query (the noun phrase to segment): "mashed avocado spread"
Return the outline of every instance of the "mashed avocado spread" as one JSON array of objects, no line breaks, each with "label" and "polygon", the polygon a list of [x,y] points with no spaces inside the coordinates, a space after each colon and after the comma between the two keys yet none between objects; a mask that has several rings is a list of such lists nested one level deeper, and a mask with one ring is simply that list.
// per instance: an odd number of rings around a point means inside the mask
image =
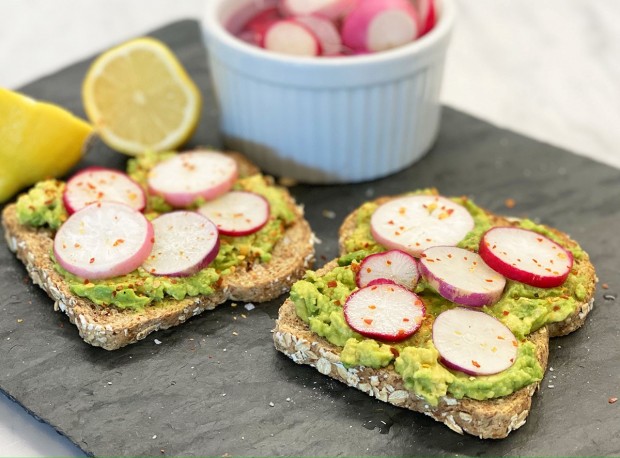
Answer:
[{"label": "mashed avocado spread", "polygon": [[[456,398],[465,397],[482,400],[508,395],[521,388],[542,379],[543,371],[536,357],[536,347],[524,337],[546,324],[566,319],[587,296],[588,280],[583,261],[587,256],[578,245],[567,246],[555,233],[528,220],[521,220],[520,226],[543,234],[570,250],[575,258],[574,266],[565,283],[559,287],[548,289],[538,288],[508,280],[502,298],[492,306],[483,308],[484,312],[496,317],[509,327],[520,341],[516,362],[508,369],[495,375],[474,377],[446,368],[438,362],[438,353],[432,344],[431,333],[433,321],[437,315],[455,305],[440,296],[422,280],[414,290],[426,305],[426,316],[419,330],[406,340],[396,343],[386,343],[363,337],[351,329],[345,321],[342,306],[350,294],[357,288],[355,278],[359,263],[368,254],[386,250],[373,239],[370,230],[370,217],[379,204],[365,203],[358,212],[355,232],[344,242],[347,253],[338,260],[339,266],[322,276],[309,271],[304,278],[293,285],[290,296],[295,305],[297,314],[313,331],[335,345],[342,347],[341,360],[347,367],[360,366],[378,368],[390,365],[401,375],[407,388],[426,399],[429,404],[436,405],[441,397],[448,394]],[[494,225],[490,216],[466,197],[452,199],[466,208],[474,218],[475,228],[459,243],[460,247],[476,251],[483,233]],[[424,190],[419,193],[430,194],[434,190]]]},{"label": "mashed avocado spread", "polygon": [[[270,219],[262,229],[250,235],[241,237],[220,236],[220,250],[215,260],[206,268],[192,276],[175,278],[154,276],[140,268],[126,275],[109,279],[92,281],[72,275],[54,261],[55,269],[65,278],[74,294],[85,297],[102,306],[112,305],[120,309],[142,310],[146,305],[159,306],[158,302],[167,297],[181,300],[188,296],[207,295],[212,294],[221,277],[231,273],[240,266],[248,263],[269,261],[274,247],[283,236],[287,226],[295,221],[296,216],[283,191],[273,185],[269,178],[257,174],[249,176],[241,176],[234,185],[234,189],[251,191],[261,195],[269,201],[271,213]],[[21,224],[37,227],[48,227],[56,231],[68,216],[62,199],[65,183],[55,180],[48,180],[39,183],[17,200],[17,214]],[[145,189],[149,170],[158,163],[170,157],[176,153],[148,153],[128,161],[127,173]],[[147,207],[145,211],[147,218],[152,219],[173,209],[162,198],[147,193]]]}]

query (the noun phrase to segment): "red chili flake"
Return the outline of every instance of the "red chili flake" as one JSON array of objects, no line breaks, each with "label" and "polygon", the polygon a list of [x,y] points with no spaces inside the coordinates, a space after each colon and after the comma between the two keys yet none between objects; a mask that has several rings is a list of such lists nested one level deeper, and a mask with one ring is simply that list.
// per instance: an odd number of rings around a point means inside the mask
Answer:
[{"label": "red chili flake", "polygon": [[372,304],[367,307],[372,310],[376,309],[376,305]]},{"label": "red chili flake", "polygon": [[509,315],[509,311],[505,310],[502,312],[504,316],[505,316]]},{"label": "red chili flake", "polygon": [[75,243],[74,246],[75,248],[79,248],[82,246],[78,243]]},{"label": "red chili flake", "polygon": [[406,335],[405,330],[401,329],[399,329],[397,333],[397,337],[398,336],[400,337]]},{"label": "red chili flake", "polygon": [[466,256],[465,255],[463,259],[466,261],[468,260],[468,257]]},{"label": "red chili flake", "polygon": [[495,281],[492,279],[485,279],[486,282],[490,282],[488,283]]},{"label": "red chili flake", "polygon": [[115,297],[116,297],[117,293],[117,291],[115,290],[113,291],[112,292],[112,296]]},{"label": "red chili flake", "polygon": [[433,240],[429,238],[426,239],[427,242],[431,242]]},{"label": "red chili flake", "polygon": [[419,244],[421,243],[417,242],[416,241],[415,246],[419,247],[421,245]]},{"label": "red chili flake", "polygon": [[377,286],[372,286],[371,289],[371,291],[375,291],[377,288]]},{"label": "red chili flake", "polygon": [[617,402],[618,400],[618,398],[616,397],[611,397],[608,399],[608,403],[611,404],[613,404]]},{"label": "red chili flake", "polygon": [[502,336],[497,336],[497,339],[500,340],[504,340],[506,339]]},{"label": "red chili flake", "polygon": [[104,193],[100,191],[100,192],[97,193],[97,198],[100,199],[104,197]]},{"label": "red chili flake", "polygon": [[401,207],[400,209],[399,207],[399,214],[404,215],[406,213],[406,209],[405,207]]},{"label": "red chili flake", "polygon": [[551,269],[549,268],[545,268],[546,271],[551,272]]},{"label": "red chili flake", "polygon": [[389,260],[387,260],[386,263],[387,265],[391,265],[393,263]]},{"label": "red chili flake", "polygon": [[537,239],[538,242],[543,242],[543,239],[539,237]]},{"label": "red chili flake", "polygon": [[400,353],[399,353],[398,349],[394,348],[395,347],[390,347],[390,349],[391,353],[395,356],[393,357],[399,357]]},{"label": "red chili flake", "polygon": [[532,261],[537,264],[538,264],[538,261],[536,259],[532,258]]},{"label": "red chili flake", "polygon": [[403,318],[403,322],[408,322],[411,320],[408,318]]},{"label": "red chili flake", "polygon": [[479,363],[477,361],[473,360],[471,362],[473,363],[471,364],[477,368],[480,368],[481,367]]},{"label": "red chili flake", "polygon": [[451,259],[452,258],[452,254],[449,253],[447,256],[449,256],[447,257]]},{"label": "red chili flake", "polygon": [[151,239],[151,243],[154,243],[155,242],[155,238],[153,236]]},{"label": "red chili flake", "polygon": [[388,223],[390,225],[394,225],[395,224],[393,220],[389,220]]},{"label": "red chili flake", "polygon": [[604,283],[600,286],[604,289],[607,290],[609,287],[607,283]]},{"label": "red chili flake", "polygon": [[88,188],[93,190],[96,189],[94,185],[90,183],[87,183]]},{"label": "red chili flake", "polygon": [[331,288],[335,288],[337,285],[337,281],[329,281],[327,284],[328,287]]},{"label": "red chili flake", "polygon": [[509,198],[504,201],[504,205],[508,208],[513,208],[516,204],[515,200],[511,198]]},{"label": "red chili flake", "polygon": [[446,210],[448,214],[448,215],[452,215],[452,214],[454,211],[454,209],[450,209]]},{"label": "red chili flake", "polygon": [[397,236],[401,235],[401,233],[397,231],[396,231],[393,233]]},{"label": "red chili flake", "polygon": [[113,246],[115,247],[125,242],[124,241],[123,239],[118,239],[114,242]]},{"label": "red chili flake", "polygon": [[510,362],[513,363],[514,363],[514,358],[510,358]]},{"label": "red chili flake", "polygon": [[518,342],[515,340],[513,340],[512,343],[514,347],[518,347]]},{"label": "red chili flake", "polygon": [[95,258],[93,257],[94,258],[90,258],[89,263],[91,264],[95,262]]},{"label": "red chili flake", "polygon": [[427,258],[427,260],[426,258],[427,262],[431,262],[432,263],[436,261],[433,259]]},{"label": "red chili flake", "polygon": [[85,285],[91,282],[87,279],[84,279],[83,285],[84,283]]},{"label": "red chili flake", "polygon": [[372,269],[368,267],[367,270],[366,268],[367,273],[371,273],[372,271]]},{"label": "red chili flake", "polygon": [[363,320],[367,325],[371,325],[373,321],[372,319],[368,318],[367,318]]},{"label": "red chili flake", "polygon": [[421,255],[422,258],[426,258],[427,256],[427,254],[423,253]]},{"label": "red chili flake", "polygon": [[360,264],[356,263],[352,263],[351,265],[351,269],[353,273],[355,273],[359,272],[360,268]]},{"label": "red chili flake", "polygon": [[553,311],[557,311],[560,310],[560,306],[557,305],[553,307]]},{"label": "red chili flake", "polygon": [[339,306],[342,305],[340,300],[336,300],[335,302],[334,300],[334,304]]}]

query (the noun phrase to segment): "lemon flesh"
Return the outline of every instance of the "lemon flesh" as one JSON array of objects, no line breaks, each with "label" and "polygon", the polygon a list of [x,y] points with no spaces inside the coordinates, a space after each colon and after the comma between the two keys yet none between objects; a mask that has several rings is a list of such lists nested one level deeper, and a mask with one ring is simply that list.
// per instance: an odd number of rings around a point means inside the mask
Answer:
[{"label": "lemon flesh", "polygon": [[84,80],[82,91],[83,101],[86,113],[104,142],[114,149],[130,155],[139,155],[147,150],[160,151],[174,149],[182,145],[191,135],[197,126],[201,109],[201,97],[198,89],[171,50],[162,43],[152,38],[139,38],[125,43],[102,54],[92,64]]},{"label": "lemon flesh", "polygon": [[93,129],[88,123],[76,117],[69,112],[55,105],[36,101],[19,93],[2,88],[0,88],[0,203],[5,202],[22,188],[46,178],[62,176],[81,159],[84,144]]}]

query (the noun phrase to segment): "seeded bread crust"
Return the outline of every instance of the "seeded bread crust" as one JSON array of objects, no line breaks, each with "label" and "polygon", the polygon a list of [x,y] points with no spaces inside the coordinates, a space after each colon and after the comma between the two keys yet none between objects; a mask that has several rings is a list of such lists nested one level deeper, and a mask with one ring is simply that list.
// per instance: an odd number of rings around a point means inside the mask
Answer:
[{"label": "seeded bread crust", "polygon": [[[548,324],[549,337],[557,337],[566,335],[580,328],[585,322],[587,316],[594,306],[594,295],[597,279],[594,267],[591,263],[587,254],[581,262],[585,265],[584,271],[588,277],[588,282],[586,288],[586,298],[583,302],[578,304],[573,312],[563,321]],[[344,219],[339,231],[339,249],[341,254],[346,254],[345,241],[354,231],[357,225],[357,220],[358,210],[355,210]],[[497,215],[485,210],[495,226],[515,226],[518,221],[518,218],[511,218]],[[578,245],[570,236],[556,229],[544,226],[562,239],[564,244],[569,247]],[[381,197],[373,201],[379,205],[397,197]]]},{"label": "seeded bread crust", "polygon": [[[280,309],[273,336],[275,347],[298,364],[303,364],[313,366],[321,373],[362,391],[382,401],[422,413],[444,424],[459,434],[468,433],[484,439],[500,439],[522,426],[525,422],[531,406],[531,399],[539,384],[532,384],[517,391],[509,396],[483,401],[479,401],[467,398],[457,399],[450,396],[441,397],[438,406],[431,406],[422,398],[407,390],[402,379],[391,364],[385,368],[377,369],[363,367],[345,368],[340,359],[341,349],[323,338],[310,331],[307,325],[297,316],[293,302],[288,298]],[[547,365],[549,343],[548,330],[544,327],[527,337],[536,345],[536,356],[544,371]],[[317,272],[323,275],[338,265],[335,259]]]},{"label": "seeded bread crust", "polygon": [[[235,270],[232,274],[225,276],[213,294],[188,298],[178,301],[171,298],[146,307],[140,312],[96,305],[91,301],[71,293],[65,280],[55,269],[49,255],[53,246],[53,234],[51,230],[24,226],[19,223],[15,204],[7,205],[1,214],[5,238],[9,247],[24,264],[33,282],[41,287],[54,300],[54,309],[64,312],[76,326],[82,339],[89,344],[109,350],[114,350],[138,341],[157,330],[169,328],[180,324],[206,310],[210,310],[230,299],[249,302],[263,302],[274,298],[289,290],[291,285],[303,275],[306,269],[310,268],[314,260],[314,235],[303,215],[303,211],[294,201],[287,193],[288,205],[295,211],[297,218],[274,248],[271,262],[251,264]],[[241,175],[250,175],[257,172],[257,168],[237,153],[232,153],[233,157],[238,161]]]}]

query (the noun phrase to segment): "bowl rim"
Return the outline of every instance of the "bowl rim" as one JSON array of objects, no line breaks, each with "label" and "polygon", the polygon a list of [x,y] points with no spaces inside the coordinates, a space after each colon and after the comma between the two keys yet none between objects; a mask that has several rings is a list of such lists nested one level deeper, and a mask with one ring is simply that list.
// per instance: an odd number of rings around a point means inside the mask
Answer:
[{"label": "bowl rim", "polygon": [[321,68],[341,67],[345,65],[352,67],[360,67],[407,58],[421,54],[432,48],[447,35],[450,33],[455,19],[455,5],[453,0],[435,0],[441,4],[441,14],[438,21],[430,31],[420,38],[410,43],[385,51],[361,55],[330,57],[307,57],[284,55],[269,51],[242,41],[227,30],[218,18],[218,14],[222,5],[231,0],[209,0],[207,3],[204,24],[206,33],[226,45],[242,53],[278,64],[285,64]]}]

